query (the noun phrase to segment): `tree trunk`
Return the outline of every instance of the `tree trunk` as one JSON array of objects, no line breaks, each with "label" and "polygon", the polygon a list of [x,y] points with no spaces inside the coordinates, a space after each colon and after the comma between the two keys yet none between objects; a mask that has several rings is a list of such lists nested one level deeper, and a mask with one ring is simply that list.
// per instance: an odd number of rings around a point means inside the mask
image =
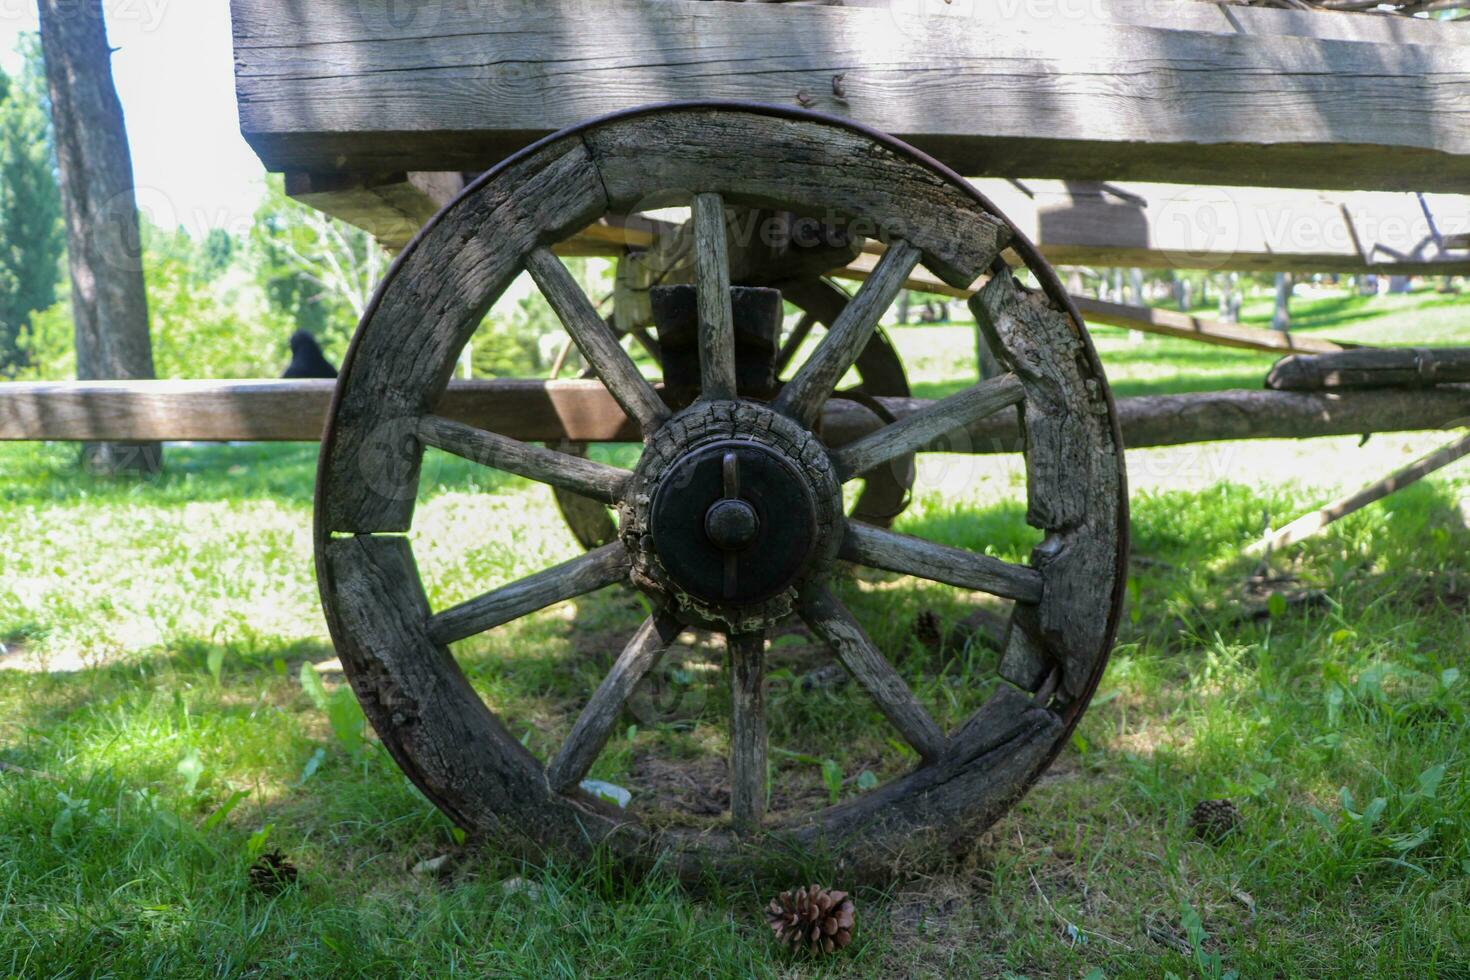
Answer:
[{"label": "tree trunk", "polygon": [[1283,332],[1289,330],[1290,324],[1289,303],[1293,288],[1293,280],[1290,273],[1277,272],[1275,280],[1275,310],[1273,314],[1272,325],[1273,329]]},{"label": "tree trunk", "polygon": [[[65,218],[79,380],[154,378],[133,171],[122,110],[114,85],[101,0],[39,0],[41,38],[51,103]],[[83,465],[103,473],[158,471],[163,461],[159,443],[91,443],[83,446]]]}]

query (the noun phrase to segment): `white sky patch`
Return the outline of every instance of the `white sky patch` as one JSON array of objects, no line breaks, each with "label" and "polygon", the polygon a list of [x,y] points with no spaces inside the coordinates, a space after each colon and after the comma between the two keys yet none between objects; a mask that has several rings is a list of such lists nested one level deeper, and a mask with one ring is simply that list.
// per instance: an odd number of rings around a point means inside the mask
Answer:
[{"label": "white sky patch", "polygon": [[[115,49],[113,70],[127,124],[141,209],[163,228],[182,226],[197,237],[218,226],[238,235],[247,230],[264,189],[262,165],[240,135],[233,80],[233,61],[228,4],[214,0],[104,0],[110,42]],[[0,0],[0,66],[12,74],[20,65],[15,49],[20,33],[37,30],[35,0]]]}]

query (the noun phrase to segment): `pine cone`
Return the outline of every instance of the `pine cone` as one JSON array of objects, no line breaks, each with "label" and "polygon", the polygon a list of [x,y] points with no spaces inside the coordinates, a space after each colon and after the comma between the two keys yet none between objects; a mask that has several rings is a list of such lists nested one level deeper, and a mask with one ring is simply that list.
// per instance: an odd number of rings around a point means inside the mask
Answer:
[{"label": "pine cone", "polygon": [[1219,841],[1236,829],[1241,822],[1241,813],[1234,803],[1228,799],[1204,800],[1195,806],[1189,818],[1189,825],[1196,837],[1208,841]]},{"label": "pine cone", "polygon": [[248,878],[252,887],[267,894],[276,894],[297,881],[298,870],[283,854],[280,849],[261,855],[248,871]]},{"label": "pine cone", "polygon": [[792,948],[805,948],[815,955],[829,954],[850,944],[854,922],[854,904],[846,892],[824,889],[813,883],[807,888],[783,892],[769,903],[766,912],[767,920],[779,943]]},{"label": "pine cone", "polygon": [[944,637],[943,624],[938,614],[928,608],[918,613],[913,623],[912,630],[915,636],[924,647],[931,649],[938,649],[943,645]]}]

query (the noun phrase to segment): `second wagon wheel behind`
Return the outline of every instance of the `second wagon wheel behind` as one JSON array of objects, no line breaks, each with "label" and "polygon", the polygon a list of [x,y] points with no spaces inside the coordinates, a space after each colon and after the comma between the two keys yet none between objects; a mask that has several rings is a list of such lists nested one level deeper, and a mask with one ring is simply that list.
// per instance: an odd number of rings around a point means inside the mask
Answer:
[{"label": "second wagon wheel behind", "polygon": [[[416,785],[457,823],[528,855],[584,860],[601,850],[634,868],[660,864],[687,879],[782,875],[815,858],[833,865],[850,881],[926,871],[961,849],[1011,805],[1064,745],[1102,674],[1123,600],[1127,502],[1116,413],[1090,340],[1050,268],[988,202],[950,171],[886,136],[811,114],[765,108],[682,104],[621,114],[564,132],[504,162],[438,215],[394,267],[360,326],[343,369],[322,449],[315,522],[318,579],[328,623],[348,677],[385,746]],[[644,435],[644,454],[631,472],[533,446],[438,415],[436,409],[461,350],[488,308],[527,269],[611,394]],[[409,539],[423,448],[431,447],[615,504],[622,518],[617,542],[446,609],[430,608]],[[732,310],[722,215],[727,202],[863,223],[887,250],[812,355],[769,404],[735,398]],[[712,822],[644,821],[587,793],[580,784],[612,733],[623,701],[679,634],[692,626],[727,634],[729,814]],[[692,190],[698,240],[701,397],[677,414],[656,394],[550,247],[610,211],[627,212],[665,192],[687,203]],[[767,632],[793,610],[825,641],[912,753],[912,767],[874,789],[826,808],[768,817],[765,661]],[[887,460],[925,448],[997,412],[1019,415],[1029,521],[1043,536],[1026,564],[847,521],[841,507],[841,485]],[[536,758],[489,708],[458,665],[450,645],[610,584],[634,584],[653,608],[553,753]],[[955,286],[986,280],[970,306],[1007,371],[835,449],[812,432],[833,389],[918,264]],[[841,561],[1015,600],[998,686],[975,711],[946,732],[830,586]],[[1000,259],[1007,247],[1019,255],[1042,288],[1027,290]]]},{"label": "second wagon wheel behind", "polygon": [[[810,336],[815,327],[829,328],[849,300],[848,294],[830,280],[819,278],[780,283],[778,287],[784,298],[802,311],[799,319],[783,343],[777,359],[777,370],[784,373],[802,342]],[[850,517],[868,524],[885,527],[906,508],[915,478],[911,459],[906,457],[881,467],[877,473],[865,475],[864,488],[852,506]],[[869,405],[871,399],[886,397],[908,397],[911,393],[900,358],[890,339],[879,329],[869,341],[854,366],[860,380],[856,390],[844,391],[844,397],[861,399],[860,404]],[[607,504],[563,488],[552,487],[556,504],[569,529],[582,547],[591,550],[617,539],[617,524]],[[585,457],[587,444],[563,441],[550,447],[559,451]]]}]

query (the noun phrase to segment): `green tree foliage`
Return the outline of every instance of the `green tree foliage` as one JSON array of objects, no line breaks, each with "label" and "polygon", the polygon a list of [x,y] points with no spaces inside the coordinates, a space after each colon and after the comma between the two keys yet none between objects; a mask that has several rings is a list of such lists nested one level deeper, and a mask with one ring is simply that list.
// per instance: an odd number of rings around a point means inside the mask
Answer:
[{"label": "green tree foliage", "polygon": [[43,67],[37,37],[23,36],[20,47],[24,65],[19,76],[11,80],[0,71],[0,374],[13,375],[30,361],[29,354],[20,344],[21,334],[34,334],[33,315],[55,304],[64,247],[60,197]]},{"label": "green tree foliage", "polygon": [[149,300],[154,359],[159,378],[253,378],[278,376],[289,360],[287,344],[292,327],[289,320],[271,310],[249,270],[232,266],[228,257],[238,252],[234,242],[224,230],[214,229],[199,243],[181,229],[169,232],[144,224],[145,278]]},{"label": "green tree foliage", "polygon": [[250,238],[251,259],[257,280],[274,311],[318,338],[331,359],[339,360],[389,263],[378,243],[365,233],[293,201],[285,194],[282,179],[276,174],[267,177],[267,194],[257,210]]}]

